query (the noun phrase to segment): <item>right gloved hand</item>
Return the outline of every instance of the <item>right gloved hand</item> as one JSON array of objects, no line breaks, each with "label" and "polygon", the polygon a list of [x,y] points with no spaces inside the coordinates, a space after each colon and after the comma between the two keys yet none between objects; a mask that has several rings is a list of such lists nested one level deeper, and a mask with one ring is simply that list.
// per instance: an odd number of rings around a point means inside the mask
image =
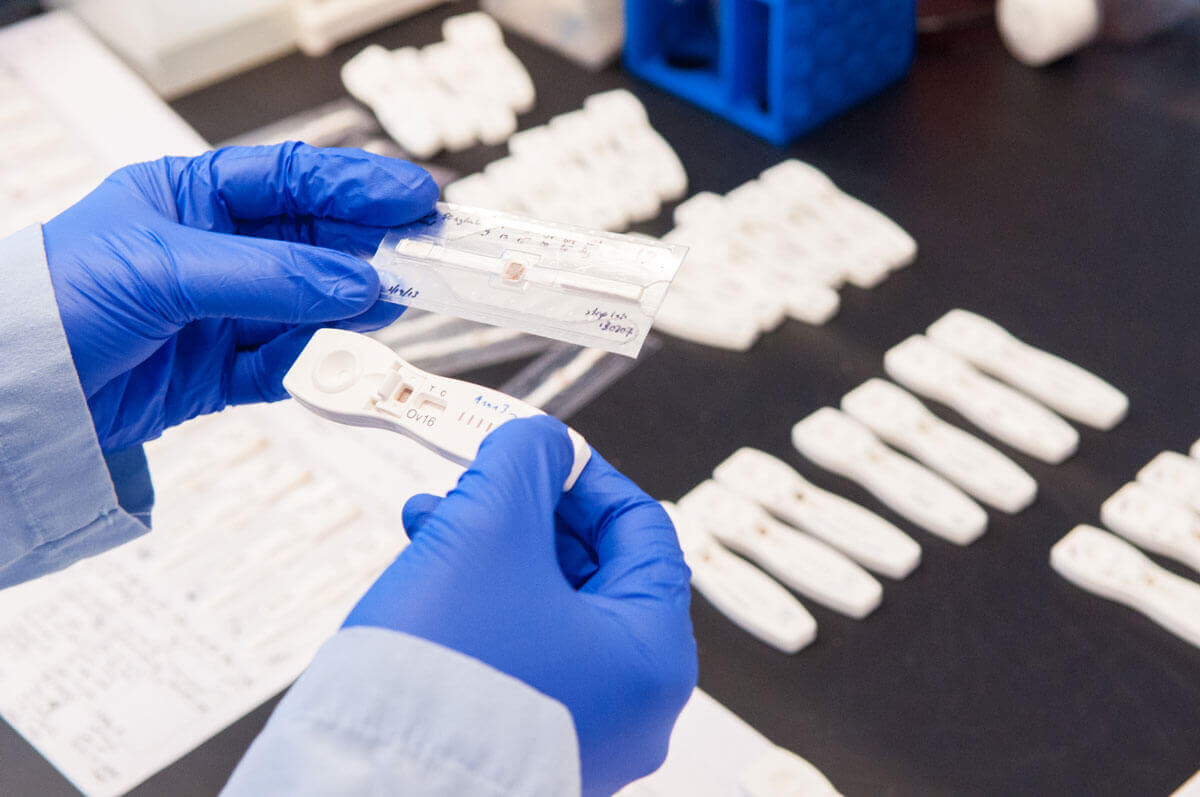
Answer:
[{"label": "right gloved hand", "polygon": [[347,618],[345,626],[373,626],[409,633],[464,653],[519,679],[564,704],[574,718],[580,749],[584,794],[608,794],[656,769],[665,758],[670,733],[697,680],[697,661],[689,614],[689,575],[671,523],[661,506],[595,453],[573,488],[565,494],[561,490],[574,458],[565,426],[549,417],[508,421],[484,441],[476,461],[446,498],[417,495],[404,507],[404,524],[412,542],[374,584]]}]

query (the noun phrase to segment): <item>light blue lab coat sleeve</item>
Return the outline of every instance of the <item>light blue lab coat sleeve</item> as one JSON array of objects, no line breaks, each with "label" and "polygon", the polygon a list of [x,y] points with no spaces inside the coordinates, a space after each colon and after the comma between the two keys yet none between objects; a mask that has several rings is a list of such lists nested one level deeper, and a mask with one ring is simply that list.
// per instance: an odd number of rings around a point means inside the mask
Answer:
[{"label": "light blue lab coat sleeve", "polygon": [[576,735],[571,717],[564,705],[475,659],[416,637],[384,629],[356,627],[340,630],[322,649],[280,704],[231,777],[222,797],[259,797],[263,795],[435,795],[481,797],[569,797],[580,794],[580,768]]},{"label": "light blue lab coat sleeve", "polygon": [[140,447],[106,455],[102,453],[61,324],[46,262],[40,226],[31,226],[0,241],[0,589],[67,566],[77,560],[105,550],[147,532],[153,496],[146,461]]}]

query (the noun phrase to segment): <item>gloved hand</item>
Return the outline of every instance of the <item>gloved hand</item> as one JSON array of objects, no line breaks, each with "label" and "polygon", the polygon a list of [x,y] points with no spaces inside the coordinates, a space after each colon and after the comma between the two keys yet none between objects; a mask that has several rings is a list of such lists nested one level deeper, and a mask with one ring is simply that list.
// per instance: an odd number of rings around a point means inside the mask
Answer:
[{"label": "gloved hand", "polygon": [[657,768],[665,758],[670,732],[697,679],[697,661],[689,614],[689,577],[672,525],[661,506],[595,453],[570,493],[561,493],[574,456],[564,425],[550,417],[512,420],[487,436],[474,463],[446,498],[417,495],[405,505],[403,521],[411,542],[368,591],[348,617],[345,626],[376,626],[415,635],[471,656],[521,680],[567,706],[574,720],[580,747],[584,794],[608,794]]},{"label": "gloved hand", "polygon": [[349,149],[322,149],[291,143],[272,147],[231,147],[192,158],[169,158],[129,166],[114,173],[86,197],[42,227],[50,275],[67,339],[103,450],[118,450],[158,436],[165,428],[233,404],[284,398],[281,379],[318,325],[349,319],[338,326],[361,331],[385,326],[402,312],[395,304],[377,303],[378,276],[366,262],[347,253],[370,256],[387,228],[412,221],[430,211],[439,191],[428,173],[413,164]]}]

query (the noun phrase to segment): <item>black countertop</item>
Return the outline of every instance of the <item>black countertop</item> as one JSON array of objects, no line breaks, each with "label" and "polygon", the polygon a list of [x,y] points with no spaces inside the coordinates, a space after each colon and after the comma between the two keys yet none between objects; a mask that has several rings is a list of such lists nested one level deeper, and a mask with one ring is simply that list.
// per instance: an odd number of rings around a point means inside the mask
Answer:
[{"label": "black countertop", "polygon": [[[775,741],[813,761],[846,795],[1023,794],[1166,795],[1200,767],[1200,652],[1132,612],[1078,590],[1049,569],[1049,547],[1078,522],[1098,523],[1098,505],[1161,449],[1185,450],[1200,434],[1200,279],[1200,26],[1189,26],[1136,51],[1097,47],[1049,70],[1030,71],[1009,58],[990,28],[923,43],[907,80],[782,150],[612,68],[593,75],[516,36],[508,39],[538,85],[538,107],[520,120],[522,129],[579,106],[586,95],[618,86],[632,89],[688,167],[691,191],[727,191],[786,157],[800,157],[826,170],[843,189],[888,213],[913,234],[922,248],[916,263],[869,292],[847,287],[839,316],[820,329],[790,321],[741,355],[667,339],[663,348],[571,420],[595,447],[657,497],[674,500],[740,445],[756,446],[787,459],[807,477],[885,514],[920,540],[924,563],[904,582],[885,581],[883,607],[861,622],[807,603],[819,624],[818,640],[794,657],[779,654],[739,630],[697,596],[693,605],[702,687]],[[1110,433],[1083,430],[1079,454],[1051,467],[1010,451],[1041,485],[1038,502],[1015,518],[991,511],[989,531],[969,548],[956,547],[902,522],[862,490],[803,461],[789,443],[791,424],[872,376],[882,376],[882,352],[957,305],[983,313],[1030,341],[1092,369],[1129,393],[1130,418]],[[343,95],[337,68],[368,41],[392,47],[436,41],[442,18],[471,8],[458,2],[423,14],[316,59],[293,55],[172,103],[209,141],[219,141]],[[135,790],[139,794],[208,794],[217,791],[269,714],[272,701]],[[0,725],[0,763],[15,793],[70,793],[69,785],[7,726]],[[467,173],[504,154],[504,149],[480,147],[434,161]],[[669,209],[643,230],[661,233],[669,229]]]}]

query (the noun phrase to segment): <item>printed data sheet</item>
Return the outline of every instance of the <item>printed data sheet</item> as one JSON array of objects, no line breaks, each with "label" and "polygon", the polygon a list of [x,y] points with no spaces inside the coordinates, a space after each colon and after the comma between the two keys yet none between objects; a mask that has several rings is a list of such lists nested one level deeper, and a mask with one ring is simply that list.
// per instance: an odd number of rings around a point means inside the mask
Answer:
[{"label": "printed data sheet", "polygon": [[119,548],[39,580],[0,592],[0,714],[77,787],[90,796],[121,794],[168,765],[287,686],[300,673],[363,592],[405,544],[400,511],[407,497],[421,491],[445,493],[462,470],[394,433],[340,426],[312,415],[290,402],[270,406],[238,408],[182,425],[147,447],[157,495],[152,532]]}]

